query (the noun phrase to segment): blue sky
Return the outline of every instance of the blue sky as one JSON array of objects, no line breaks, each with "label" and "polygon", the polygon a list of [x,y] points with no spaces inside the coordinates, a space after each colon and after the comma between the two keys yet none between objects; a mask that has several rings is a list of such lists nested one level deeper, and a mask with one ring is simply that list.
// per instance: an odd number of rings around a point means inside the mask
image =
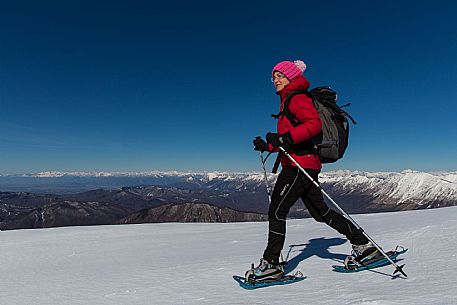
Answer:
[{"label": "blue sky", "polygon": [[301,59],[309,65],[305,74],[313,86],[328,85],[338,91],[341,103],[352,102],[349,111],[358,122],[351,130],[350,145],[344,159],[335,164],[325,166],[324,170],[346,169],[395,171],[405,169],[427,170],[456,170],[457,142],[456,95],[457,73],[457,4],[453,1],[296,1],[192,1],[46,1],[14,1],[0,3],[0,173],[22,173],[49,170],[72,171],[141,171],[145,170],[246,171],[260,170],[258,154],[252,150],[252,138],[277,128],[270,114],[278,111],[279,100],[270,81],[271,68],[279,61]]}]

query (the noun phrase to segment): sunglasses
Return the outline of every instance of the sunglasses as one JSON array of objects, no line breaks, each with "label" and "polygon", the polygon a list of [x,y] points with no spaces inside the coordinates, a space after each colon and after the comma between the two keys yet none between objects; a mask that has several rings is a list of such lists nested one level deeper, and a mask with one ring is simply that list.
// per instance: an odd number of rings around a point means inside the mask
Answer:
[{"label": "sunglasses", "polygon": [[271,78],[271,82],[273,82],[277,79],[281,80],[285,78],[285,75],[281,73],[277,73],[277,75],[272,77]]}]

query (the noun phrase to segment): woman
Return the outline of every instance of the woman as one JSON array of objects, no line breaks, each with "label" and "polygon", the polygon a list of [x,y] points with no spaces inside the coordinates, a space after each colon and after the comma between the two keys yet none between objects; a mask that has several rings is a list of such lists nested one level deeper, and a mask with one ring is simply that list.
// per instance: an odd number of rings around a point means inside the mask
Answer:
[{"label": "woman", "polygon": [[[279,175],[274,188],[269,209],[269,228],[268,243],[258,267],[248,271],[246,275],[247,279],[258,281],[260,280],[280,278],[284,275],[283,268],[279,261],[280,254],[284,245],[286,229],[286,219],[290,209],[299,198],[301,198],[312,217],[317,221],[325,223],[347,237],[353,246],[356,255],[371,255],[376,249],[360,231],[347,219],[327,206],[320,191],[284,154],[281,158],[282,170]],[[290,99],[289,110],[299,122],[292,124],[285,115],[280,115],[278,119],[277,133],[267,133],[266,142],[258,137],[254,141],[254,149],[260,151],[277,151],[280,146],[285,148],[316,182],[322,166],[311,139],[321,133],[322,123],[311,99],[304,94],[297,94]],[[307,91],[310,85],[303,74],[306,67],[303,61],[283,61],[277,64],[272,71],[272,81],[281,101],[281,114],[286,98],[295,91]]]}]

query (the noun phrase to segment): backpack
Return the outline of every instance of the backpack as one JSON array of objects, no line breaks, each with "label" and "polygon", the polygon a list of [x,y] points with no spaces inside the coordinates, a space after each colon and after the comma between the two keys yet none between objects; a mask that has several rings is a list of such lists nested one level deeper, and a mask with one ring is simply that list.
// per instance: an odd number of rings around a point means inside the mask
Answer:
[{"label": "backpack", "polygon": [[[294,127],[300,124],[295,116],[289,111],[289,104],[292,97],[298,94],[305,94],[313,100],[313,103],[319,115],[322,122],[322,129],[321,133],[313,138],[306,144],[301,143],[297,144],[309,148],[301,151],[298,149],[298,154],[310,153],[310,143],[313,148],[312,152],[316,152],[319,158],[322,163],[333,163],[342,158],[348,145],[349,129],[348,117],[355,126],[355,120],[345,111],[342,108],[350,105],[350,103],[340,107],[336,103],[338,94],[329,87],[317,87],[309,91],[296,91],[291,93],[286,99],[284,103],[283,110],[277,115],[271,115],[278,119],[281,115],[285,115]],[[294,151],[297,149],[294,146]]]}]

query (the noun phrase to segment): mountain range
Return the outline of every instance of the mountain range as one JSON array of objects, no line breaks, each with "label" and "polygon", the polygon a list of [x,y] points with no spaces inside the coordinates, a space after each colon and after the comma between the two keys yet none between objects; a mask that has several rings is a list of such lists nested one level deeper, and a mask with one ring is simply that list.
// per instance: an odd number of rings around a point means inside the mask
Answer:
[{"label": "mountain range", "polygon": [[[5,229],[77,225],[154,222],[172,221],[176,222],[195,221],[216,222],[265,220],[268,209],[268,201],[263,173],[188,173],[166,172],[130,173],[72,173],[46,172],[27,175],[4,175],[0,177],[0,228]],[[320,174],[320,182],[325,191],[348,213],[364,213],[433,208],[457,205],[457,172],[444,172],[430,173],[408,170],[401,172],[378,172],[346,171],[325,172]],[[303,204],[295,204],[289,216],[293,218],[300,218],[309,216]],[[277,175],[268,174],[268,183],[271,188],[274,184]],[[188,214],[201,216],[187,218]]]}]

